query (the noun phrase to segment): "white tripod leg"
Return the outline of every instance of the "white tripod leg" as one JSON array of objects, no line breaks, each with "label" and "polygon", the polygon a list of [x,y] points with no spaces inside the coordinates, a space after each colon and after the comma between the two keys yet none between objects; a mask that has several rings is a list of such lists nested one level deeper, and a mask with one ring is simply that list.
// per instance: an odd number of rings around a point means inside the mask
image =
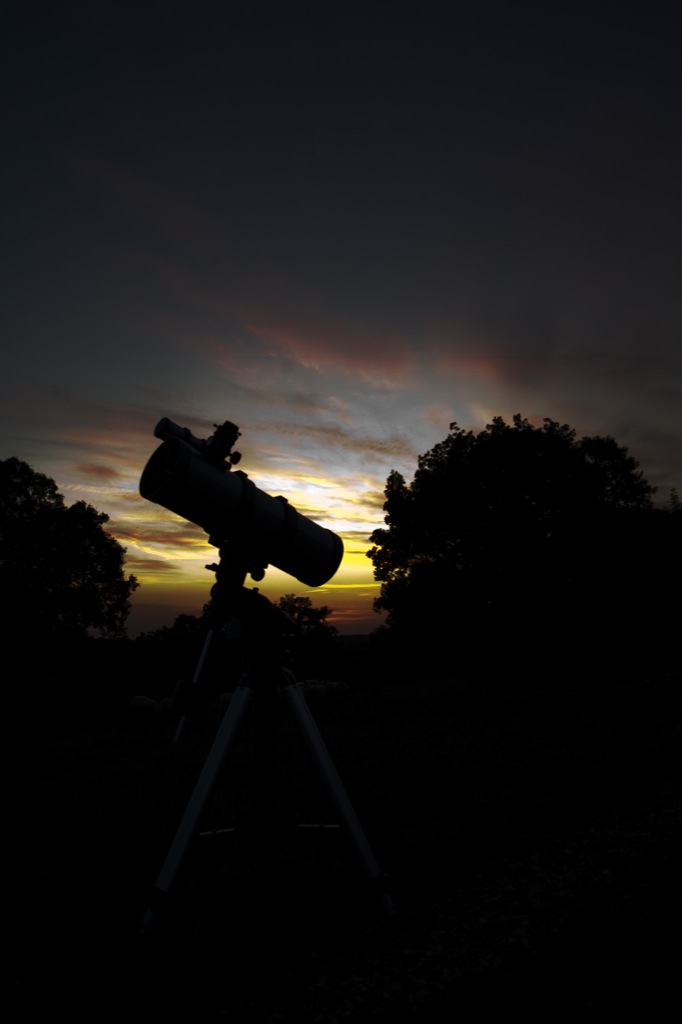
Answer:
[{"label": "white tripod leg", "polygon": [[[293,715],[299,726],[310,753],[317,767],[322,781],[370,882],[380,882],[382,873],[342,783],[335,766],[318,729],[315,721],[302,693],[286,672],[287,682],[282,689]],[[388,892],[382,894],[382,907],[387,917],[393,917],[395,910]]]},{"label": "white tripod leg", "polygon": [[[212,793],[219,773],[232,747],[254,693],[252,686],[239,686],[234,693],[211,748],[155,885],[156,893],[165,895],[171,889],[192,840],[197,833],[201,816]],[[143,932],[150,931],[154,920],[154,911],[151,907],[145,914],[142,927]]]}]

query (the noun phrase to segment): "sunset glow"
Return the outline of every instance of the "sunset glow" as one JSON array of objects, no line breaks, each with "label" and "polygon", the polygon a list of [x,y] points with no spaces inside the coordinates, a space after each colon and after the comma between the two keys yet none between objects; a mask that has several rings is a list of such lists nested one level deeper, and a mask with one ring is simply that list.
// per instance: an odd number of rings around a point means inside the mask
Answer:
[{"label": "sunset glow", "polygon": [[[118,7],[50,9],[39,19],[17,13],[19,27],[6,63],[13,101],[2,173],[5,217],[1,458],[15,456],[54,478],[68,501],[85,500],[110,516],[110,530],[127,548],[128,570],[140,578],[129,630],[169,624],[179,612],[198,612],[214,579],[203,567],[217,556],[202,531],[139,497],[139,475],[155,447],[154,424],[165,415],[205,438],[226,418],[240,425],[242,468],[262,491],[287,497],[300,512],[343,536],[346,554],[336,577],[310,597],[335,609],[332,621],[347,633],[377,626],[369,537],[382,523],[383,487],[392,469],[411,479],[419,456],[444,439],[451,421],[480,431],[495,415],[566,421],[581,434],[611,434],[628,447],[661,497],[682,484],[682,334],[679,183],[682,173],[677,117],[679,60],[666,57],[673,33],[649,9],[633,20],[623,8],[612,18],[524,14],[424,3],[402,12],[339,5],[225,5],[225,9],[117,13]],[[268,596],[305,591],[296,581],[270,569],[260,587]]]}]

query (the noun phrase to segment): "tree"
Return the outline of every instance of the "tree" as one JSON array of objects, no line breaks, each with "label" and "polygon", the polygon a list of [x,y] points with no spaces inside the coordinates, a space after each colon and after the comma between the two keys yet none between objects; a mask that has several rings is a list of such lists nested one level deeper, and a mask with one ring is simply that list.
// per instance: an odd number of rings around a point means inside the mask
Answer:
[{"label": "tree", "polygon": [[138,585],[135,577],[124,573],[125,548],[102,528],[109,517],[81,500],[67,507],[54,481],[15,457],[0,462],[0,583],[7,610],[2,626],[9,637],[33,633],[37,636],[70,638],[97,635],[105,637],[122,636],[130,606],[130,596]]},{"label": "tree", "polygon": [[499,417],[478,434],[452,424],[447,438],[420,458],[411,486],[396,472],[391,473],[386,485],[385,527],[373,531],[371,552],[375,577],[383,586],[374,607],[388,612],[387,624],[394,637],[419,639],[422,656],[446,664],[499,670],[510,665],[552,668],[559,664],[627,662],[635,643],[642,656],[649,641],[634,641],[669,619],[670,602],[663,606],[659,597],[668,591],[661,578],[669,556],[679,547],[670,528],[671,516],[652,507],[652,490],[627,450],[610,437],[577,437],[575,431],[546,418],[538,429],[517,414],[510,425]]},{"label": "tree", "polygon": [[338,630],[326,621],[332,613],[332,609],[326,606],[315,607],[309,597],[285,594],[279,600],[276,606],[291,619],[295,628],[293,635],[288,638],[287,643],[293,659],[294,669],[300,678],[320,677],[335,678],[337,657],[335,638]]},{"label": "tree", "polygon": [[277,607],[292,619],[297,629],[301,635],[309,637],[332,637],[338,635],[335,627],[327,623],[327,619],[332,613],[332,609],[326,606],[314,607],[310,598],[297,596],[293,594],[287,594],[280,597]]}]

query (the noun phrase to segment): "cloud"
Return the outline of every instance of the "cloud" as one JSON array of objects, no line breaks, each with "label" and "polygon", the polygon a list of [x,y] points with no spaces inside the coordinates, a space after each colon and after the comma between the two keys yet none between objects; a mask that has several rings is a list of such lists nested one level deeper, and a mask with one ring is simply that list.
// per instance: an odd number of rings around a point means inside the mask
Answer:
[{"label": "cloud", "polygon": [[355,556],[355,559],[359,557],[363,558],[367,557],[367,553],[372,546],[371,542],[368,534],[355,534],[343,533],[342,536],[344,543],[344,553],[345,557]]},{"label": "cloud", "polygon": [[107,466],[88,463],[74,464],[74,469],[79,472],[84,474],[89,477],[93,477],[105,480],[111,480],[119,478],[121,475],[119,471]]},{"label": "cloud", "polygon": [[[42,436],[46,443],[66,447],[75,446],[80,454],[95,454],[101,457],[103,449],[112,453],[118,461],[130,455],[132,446],[137,449],[145,436],[152,440],[156,412],[139,404],[122,402],[118,394],[111,395],[105,392],[93,397],[89,391],[87,397],[69,387],[53,387],[45,384],[35,395],[36,400],[31,407],[30,416],[33,432]],[[19,422],[27,414],[18,395],[15,404],[10,404],[6,411],[7,417]],[[88,465],[102,465],[97,460],[91,460]],[[86,462],[82,459],[70,461]]]},{"label": "cloud", "polygon": [[143,574],[148,573],[153,576],[159,573],[166,575],[178,574],[179,575],[185,572],[183,568],[174,564],[170,561],[162,559],[135,557],[127,557],[125,561],[126,572],[140,573]]},{"label": "cloud", "polygon": [[272,422],[261,421],[255,425],[257,429],[275,431],[278,438],[285,436],[294,439],[312,442],[320,448],[321,459],[324,452],[334,447],[362,455],[379,455],[383,457],[414,457],[414,447],[403,437],[396,434],[386,437],[373,437],[366,434],[359,434],[343,426],[324,424],[294,423],[280,420]]},{"label": "cloud", "polygon": [[[194,549],[208,546],[208,536],[198,527],[174,517],[175,521],[170,521],[163,523],[156,522],[148,525],[132,520],[123,523],[119,521],[111,524],[111,532],[116,534],[118,539],[137,544],[142,547],[153,546]],[[170,519],[173,513],[168,513]]]},{"label": "cloud", "polygon": [[383,507],[386,501],[386,497],[384,492],[375,491],[365,494],[363,502],[366,507],[373,510],[378,510],[383,512]]},{"label": "cloud", "polygon": [[[316,371],[331,370],[392,387],[396,380],[407,380],[416,360],[410,340],[384,324],[372,324],[370,318],[335,314],[315,308],[308,293],[299,297],[302,268],[295,259],[283,270],[259,251],[257,265],[251,268],[243,250],[243,242],[226,223],[224,206],[218,220],[195,195],[123,163],[115,163],[94,152],[70,150],[63,153],[62,162],[76,177],[87,182],[139,229],[143,224],[152,228],[164,239],[178,244],[178,254],[175,260],[141,243],[114,258],[120,270],[134,263],[145,277],[150,271],[170,288],[175,306],[181,300],[209,316],[205,338],[195,315],[191,330],[184,336],[194,351],[200,345],[205,355],[231,373],[242,370],[256,341],[266,356],[290,358],[297,366]],[[215,315],[224,320],[216,331]],[[198,258],[202,269],[198,275],[195,268]],[[128,284],[126,303],[130,305],[130,288]],[[175,329],[178,342],[184,331]]]},{"label": "cloud", "polygon": [[389,329],[381,329],[297,310],[287,315],[280,310],[270,316],[259,310],[250,314],[246,310],[244,316],[250,331],[268,345],[273,345],[305,368],[320,371],[336,370],[353,377],[362,377],[376,386],[381,385],[390,386],[409,377],[410,370],[416,365],[415,354],[405,339]]},{"label": "cloud", "polygon": [[[266,361],[290,360],[295,367],[318,372],[334,371],[370,382],[375,386],[392,387],[398,380],[407,381],[417,362],[411,340],[389,326],[378,326],[348,314],[333,314],[316,309],[309,295],[297,302],[289,293],[299,289],[268,275],[266,264],[259,269],[258,279],[239,288],[232,275],[225,275],[225,280],[208,288],[203,278],[200,285],[188,274],[177,282],[184,298],[209,317],[209,326],[205,331],[193,329],[191,334],[178,332],[177,339],[195,351],[197,347],[205,357],[229,373],[242,375],[249,366],[258,368],[260,373],[267,373]],[[295,278],[296,269],[291,267],[289,273]],[[218,327],[215,317],[223,318]]]}]

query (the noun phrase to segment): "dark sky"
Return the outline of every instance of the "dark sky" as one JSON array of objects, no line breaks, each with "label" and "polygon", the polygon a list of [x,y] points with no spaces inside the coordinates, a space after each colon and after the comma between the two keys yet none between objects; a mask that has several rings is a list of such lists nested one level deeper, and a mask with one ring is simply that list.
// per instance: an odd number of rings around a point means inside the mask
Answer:
[{"label": "dark sky", "polygon": [[[495,414],[567,421],[581,434],[611,434],[635,456],[662,498],[682,481],[681,62],[678,4],[314,3],[26,3],[4,18],[3,301],[2,458],[14,454],[54,477],[70,501],[82,496],[109,514],[143,583],[138,613],[198,606],[210,581],[198,568],[207,559],[201,537],[136,496],[138,475],[153,447],[153,424],[167,414],[205,437],[215,422],[229,417],[243,428],[245,466],[262,488],[291,496],[299,508],[345,535],[348,559],[324,595],[349,630],[371,619],[371,565],[364,556],[369,532],[381,522],[381,489],[391,468],[412,476],[418,454],[444,438],[451,420],[480,430]],[[296,586],[268,575],[280,592]]]}]

